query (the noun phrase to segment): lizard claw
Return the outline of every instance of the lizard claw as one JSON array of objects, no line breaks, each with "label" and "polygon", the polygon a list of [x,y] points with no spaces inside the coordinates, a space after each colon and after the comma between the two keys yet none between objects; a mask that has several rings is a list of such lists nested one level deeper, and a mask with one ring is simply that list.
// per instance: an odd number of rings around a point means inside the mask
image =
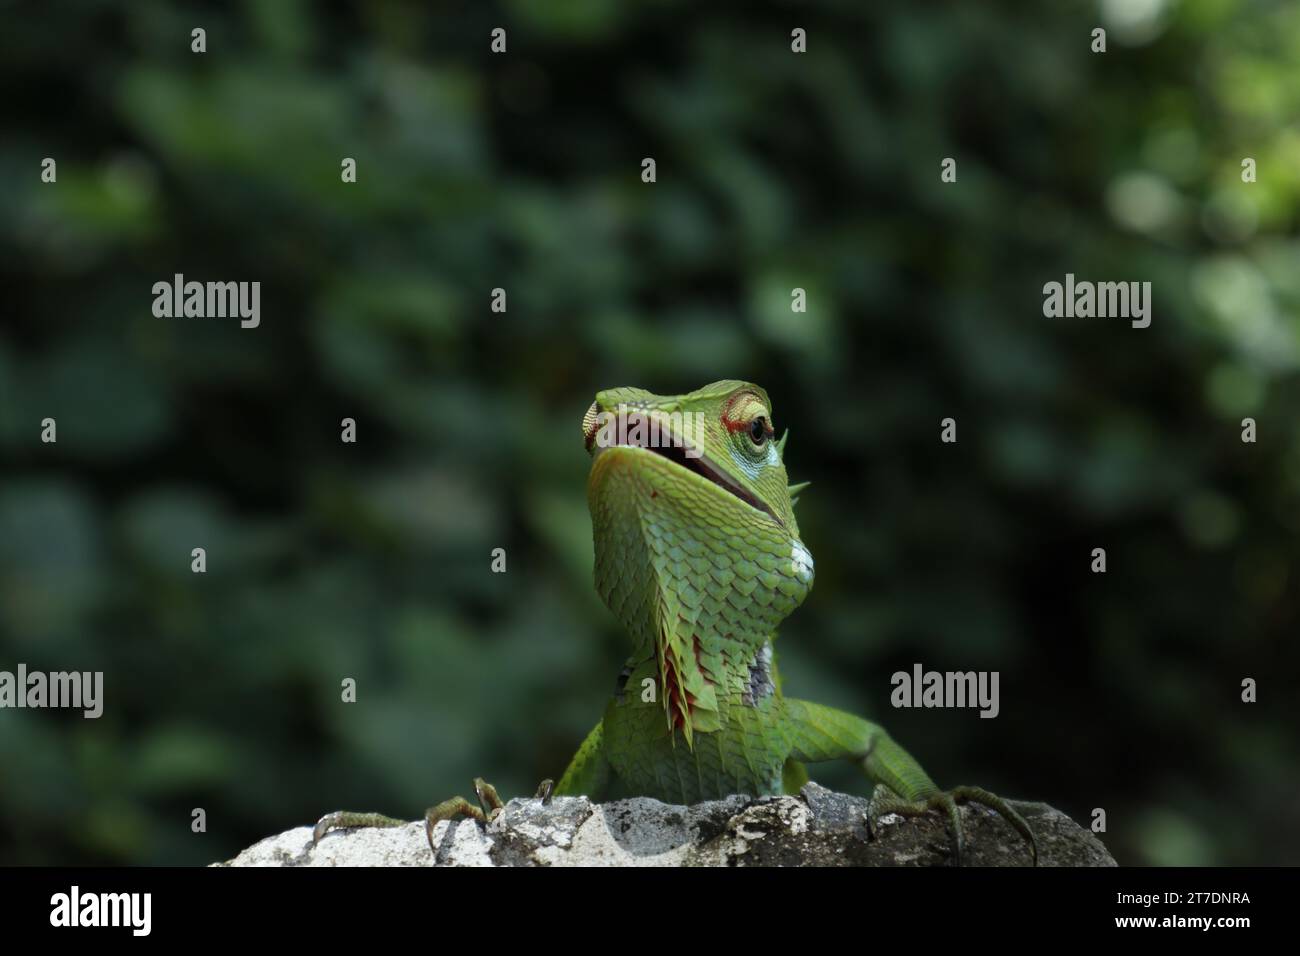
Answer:
[{"label": "lizard claw", "polygon": [[[494,786],[481,778],[474,778],[474,788],[479,805],[475,806],[463,797],[454,797],[426,810],[424,815],[426,837],[435,854],[434,829],[437,823],[463,816],[471,818],[484,826],[498,816],[504,806]],[[376,813],[362,813],[346,811],[336,811],[322,816],[313,829],[312,846],[316,846],[330,830],[359,827],[387,827],[404,826],[408,822]]]},{"label": "lizard claw", "polygon": [[463,797],[453,797],[425,811],[425,831],[431,850],[436,854],[437,850],[434,840],[434,830],[437,823],[459,817],[467,817],[473,819],[481,826],[485,826],[499,815],[504,806],[494,786],[481,778],[474,778],[474,788],[479,805],[475,806]]},{"label": "lizard claw", "polygon": [[965,803],[975,803],[989,808],[1005,819],[1029,844],[1032,866],[1038,866],[1038,847],[1036,838],[1024,818],[1003,799],[981,788],[962,785],[946,792],[937,792],[927,797],[912,801],[901,800],[882,784],[873,794],[866,815],[866,823],[869,837],[874,839],[879,817],[893,813],[903,816],[921,816],[933,810],[945,814],[952,841],[955,866],[964,865],[966,841],[959,806]]},{"label": "lizard claw", "polygon": [[1038,866],[1039,856],[1037,840],[1024,818],[1003,799],[982,788],[970,786],[960,786],[942,795],[953,805],[949,818],[959,824],[959,816],[955,807],[962,803],[975,803],[986,807],[995,812],[1010,824],[1029,845],[1032,866]]}]

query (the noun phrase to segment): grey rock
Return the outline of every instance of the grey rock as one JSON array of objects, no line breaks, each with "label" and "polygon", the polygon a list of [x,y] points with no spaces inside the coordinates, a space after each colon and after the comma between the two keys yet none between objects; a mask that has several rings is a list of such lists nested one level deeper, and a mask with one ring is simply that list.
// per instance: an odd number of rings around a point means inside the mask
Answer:
[{"label": "grey rock", "polygon": [[[311,827],[300,827],[261,841],[220,866],[895,866],[934,866],[952,863],[951,840],[938,813],[908,819],[893,814],[880,818],[873,837],[866,826],[867,799],[833,792],[810,782],[797,796],[755,798],[739,795],[684,808],[643,797],[596,805],[582,797],[559,797],[547,805],[535,799],[513,799],[486,828],[470,820],[439,823],[434,829],[432,850],[420,821],[393,828],[363,828],[330,832],[313,848]],[[1041,866],[1115,866],[1115,861],[1097,837],[1045,803],[1012,802],[1038,837]],[[961,808],[967,843],[965,865],[980,866],[1029,865],[1029,848],[1013,828],[987,808],[968,805]]]}]

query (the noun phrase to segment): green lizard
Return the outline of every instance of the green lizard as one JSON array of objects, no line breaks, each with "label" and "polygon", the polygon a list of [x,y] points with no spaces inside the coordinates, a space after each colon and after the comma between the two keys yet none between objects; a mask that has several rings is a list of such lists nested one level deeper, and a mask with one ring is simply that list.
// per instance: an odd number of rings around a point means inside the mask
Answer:
[{"label": "green lizard", "polygon": [[[583,435],[593,460],[587,487],[595,550],[595,585],[601,597],[632,638],[633,649],[602,719],[584,741],[556,786],[545,780],[538,795],[586,795],[594,800],[640,795],[684,805],[734,794],[770,795],[795,792],[809,779],[803,764],[838,759],[853,760],[876,786],[868,822],[887,812],[916,816],[934,809],[946,815],[958,865],[965,845],[958,804],[980,803],[1003,815],[1026,840],[1036,864],[1037,842],[1023,818],[1000,798],[977,787],[941,791],[914,759],[877,725],[845,712],[783,695],[772,646],[778,625],[807,597],[815,577],[812,557],[801,540],[793,509],[802,485],[790,486],[782,458],[787,434],[776,440],[767,392],[753,384],[723,380],[683,396],[660,396],[632,387],[601,391],[583,419]],[[488,822],[503,806],[494,788],[479,778],[475,783],[479,807],[458,796],[426,811],[426,829],[432,846],[434,823],[461,815]],[[337,813],[321,818],[314,839],[335,827],[402,824],[379,814]]]}]

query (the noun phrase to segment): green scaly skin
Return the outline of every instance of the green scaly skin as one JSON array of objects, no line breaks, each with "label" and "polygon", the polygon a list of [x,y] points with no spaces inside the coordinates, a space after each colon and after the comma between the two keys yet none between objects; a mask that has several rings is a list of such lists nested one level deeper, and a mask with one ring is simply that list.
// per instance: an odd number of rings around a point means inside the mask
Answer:
[{"label": "green scaly skin", "polygon": [[[965,844],[958,804],[980,803],[1000,813],[1026,840],[1036,864],[1037,842],[1021,816],[995,795],[971,786],[942,792],[913,758],[878,726],[846,712],[783,696],[772,646],[778,625],[807,597],[814,579],[812,557],[800,539],[793,508],[800,486],[790,487],[783,461],[785,438],[775,440],[767,392],[747,382],[721,381],[685,395],[659,396],[634,387],[601,391],[584,418],[582,431],[593,460],[587,491],[593,524],[596,590],[632,638],[633,650],[603,717],[585,740],[552,792],[600,800],[637,795],[685,805],[737,793],[761,796],[796,792],[808,778],[804,763],[850,759],[876,784],[868,822],[890,811],[912,816],[936,810],[947,816],[958,864]],[[501,810],[496,791],[480,779],[475,781],[480,807],[456,797],[425,812],[430,843],[435,822],[463,815],[487,822]],[[315,839],[333,827],[401,823],[380,815],[339,813],[321,818]],[[694,439],[701,456],[683,454],[681,444]],[[545,780],[538,794],[549,799],[553,788]]]}]

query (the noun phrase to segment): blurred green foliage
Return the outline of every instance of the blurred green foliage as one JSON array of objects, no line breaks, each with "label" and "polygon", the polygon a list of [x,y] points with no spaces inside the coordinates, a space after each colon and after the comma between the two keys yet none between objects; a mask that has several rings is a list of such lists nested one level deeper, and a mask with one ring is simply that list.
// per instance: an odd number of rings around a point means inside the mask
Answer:
[{"label": "blurred green foliage", "polygon": [[[1115,856],[1129,863],[1296,863],[1300,842],[1296,531],[1300,530],[1300,246],[1296,234],[1300,181],[1300,5],[1234,0],[1077,3],[570,2],[132,4],[0,3],[4,119],[0,167],[0,668],[105,670],[105,716],[0,710],[0,863],[204,863],[340,806],[413,815],[484,775],[513,795],[558,772],[605,705],[625,643],[593,591],[579,419],[597,388],[630,383],[668,394],[728,376],[761,382],[772,394],[793,480],[812,479],[799,516],[819,577],[779,643],[788,691],[876,716],[940,779],[1050,802],[1085,822],[1102,806]],[[889,674],[912,665],[1000,670],[1003,713],[889,710]],[[192,279],[262,281],[262,324],[153,318],[151,286],[179,272]],[[1154,325],[1041,316],[1043,282],[1079,278],[1154,282]],[[849,768],[815,768],[824,784],[861,789]],[[938,443],[943,417],[958,419],[958,445]],[[1260,680],[1259,704],[1239,702],[1244,676]],[[1109,573],[1088,573],[1095,546],[1108,548]],[[58,185],[38,181],[44,156],[58,159]],[[359,443],[339,442],[342,417],[358,419]],[[494,26],[508,29],[508,54],[488,52]],[[789,52],[793,26],[808,29],[808,54]],[[809,313],[790,313],[792,287],[808,289]],[[1242,417],[1258,419],[1258,444],[1239,441]],[[1088,51],[1096,25],[1109,28],[1107,54]],[[938,182],[944,156],[958,159],[958,183]],[[508,549],[508,573],[489,573],[492,548]],[[188,570],[194,546],[208,549],[208,574]],[[40,443],[42,418],[58,419],[58,444]],[[342,157],[357,158],[359,182],[340,183]],[[358,703],[340,703],[341,678],[358,680]],[[508,313],[489,312],[492,288],[508,290]],[[658,183],[640,182],[642,157],[657,158]],[[1258,160],[1258,183],[1240,182],[1243,156]],[[190,833],[192,808],[207,810],[209,833]],[[207,29],[208,53],[189,52],[193,27]]]}]

